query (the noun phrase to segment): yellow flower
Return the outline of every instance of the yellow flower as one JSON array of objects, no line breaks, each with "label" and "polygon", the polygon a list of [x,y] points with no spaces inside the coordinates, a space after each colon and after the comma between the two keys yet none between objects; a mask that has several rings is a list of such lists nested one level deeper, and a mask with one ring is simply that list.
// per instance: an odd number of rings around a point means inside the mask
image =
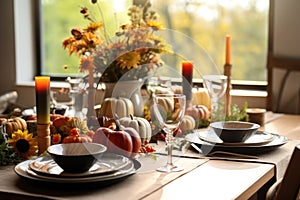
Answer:
[{"label": "yellow flower", "polygon": [[103,27],[103,23],[99,22],[100,23],[90,23],[85,30],[86,32],[90,32],[95,33],[99,28]]},{"label": "yellow flower", "polygon": [[[158,14],[152,10],[150,0],[143,7],[136,5],[132,5],[128,10],[129,22],[119,26],[112,38],[108,33],[105,24],[90,15],[89,8],[82,6],[80,12],[84,18],[90,21],[89,25],[82,29],[78,28],[73,28],[71,32],[72,36],[62,41],[63,48],[68,50],[70,55],[74,54],[80,58],[87,56],[93,56],[93,63],[92,63],[86,58],[81,59],[80,64],[80,71],[84,72],[88,71],[89,81],[94,76],[100,77],[99,82],[117,82],[122,76],[122,80],[134,80],[147,77],[163,64],[163,62],[157,54],[164,53],[169,53],[166,49],[167,45],[160,37],[155,36],[154,32],[158,31],[162,28],[162,24],[158,22]],[[102,13],[100,4],[97,6],[100,13]],[[92,4],[98,4],[97,0],[92,0]],[[94,64],[92,68],[91,64]]]},{"label": "yellow flower", "polygon": [[120,66],[121,70],[122,69],[128,68],[126,69],[137,68],[138,66],[138,65],[140,58],[141,58],[139,53],[135,51],[131,51],[133,52],[129,52],[124,54],[117,58],[117,62]]},{"label": "yellow flower", "polygon": [[162,28],[162,24],[158,22],[153,21],[149,21],[148,23],[147,21],[147,25],[153,29],[153,30],[157,31]]},{"label": "yellow flower", "polygon": [[23,157],[23,158],[28,159],[31,157],[36,155],[38,149],[38,145],[37,140],[35,137],[34,139],[32,134],[28,134],[28,130],[24,130],[24,132],[21,130],[17,130],[19,131],[15,131],[12,135],[12,138],[8,139],[8,143],[13,146],[16,153]]},{"label": "yellow flower", "polygon": [[143,110],[144,114],[144,118],[149,121],[151,120],[151,114],[149,108],[146,106],[144,106]]}]

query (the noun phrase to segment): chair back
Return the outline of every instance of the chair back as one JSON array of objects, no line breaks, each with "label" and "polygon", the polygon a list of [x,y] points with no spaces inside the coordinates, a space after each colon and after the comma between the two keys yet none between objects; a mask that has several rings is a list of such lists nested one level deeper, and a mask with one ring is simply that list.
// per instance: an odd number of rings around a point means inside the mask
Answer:
[{"label": "chair back", "polygon": [[297,145],[294,150],[292,155],[285,173],[283,177],[280,185],[276,193],[276,200],[284,200],[291,199],[289,200],[297,199],[298,193],[299,193],[300,183],[300,145]]},{"label": "chair back", "polygon": [[300,1],[290,0],[269,0],[269,23],[267,68],[268,72],[267,76],[268,82],[267,90],[268,94],[267,99],[267,110],[278,112],[294,114],[300,114],[300,81],[298,77],[300,77],[300,25],[299,21],[300,15],[299,9],[300,5]]}]

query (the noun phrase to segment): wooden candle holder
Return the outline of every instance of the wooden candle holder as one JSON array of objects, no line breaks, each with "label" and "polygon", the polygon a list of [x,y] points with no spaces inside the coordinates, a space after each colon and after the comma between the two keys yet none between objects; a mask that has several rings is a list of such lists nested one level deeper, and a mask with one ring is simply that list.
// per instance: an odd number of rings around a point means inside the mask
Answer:
[{"label": "wooden candle holder", "polygon": [[39,155],[45,152],[50,145],[51,144],[50,129],[50,123],[48,124],[37,124],[37,136],[39,152],[38,153]]},{"label": "wooden candle holder", "polygon": [[230,116],[231,112],[231,97],[230,92],[232,88],[231,81],[231,71],[232,65],[230,64],[225,64],[224,67],[224,75],[228,76],[227,77],[227,86],[225,94],[225,105],[226,117]]}]

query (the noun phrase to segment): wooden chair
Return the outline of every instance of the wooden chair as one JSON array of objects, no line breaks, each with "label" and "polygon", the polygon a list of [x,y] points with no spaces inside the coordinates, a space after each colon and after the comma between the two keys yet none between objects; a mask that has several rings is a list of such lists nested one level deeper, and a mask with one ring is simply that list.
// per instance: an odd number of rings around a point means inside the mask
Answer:
[{"label": "wooden chair", "polygon": [[300,73],[300,24],[298,20],[300,17],[300,13],[298,9],[300,6],[300,1],[288,0],[284,1],[278,0],[270,0],[269,15],[269,28],[267,68],[268,72],[267,76],[268,82],[267,90],[268,94],[267,99],[267,110],[275,112],[279,112],[295,114],[300,114],[300,79],[299,81]]},{"label": "wooden chair", "polygon": [[288,166],[282,179],[279,180],[271,186],[267,193],[266,199],[269,200],[292,200],[299,199],[300,179],[300,144],[295,147],[295,148],[289,162]]}]

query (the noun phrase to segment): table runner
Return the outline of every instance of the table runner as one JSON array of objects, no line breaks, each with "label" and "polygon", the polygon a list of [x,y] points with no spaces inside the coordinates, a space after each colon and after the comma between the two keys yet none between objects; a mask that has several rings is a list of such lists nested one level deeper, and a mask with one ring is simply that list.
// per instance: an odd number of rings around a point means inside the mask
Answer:
[{"label": "table runner", "polygon": [[283,177],[284,174],[292,154],[294,149],[296,145],[300,144],[300,140],[288,140],[288,142],[282,146],[278,148],[273,151],[268,152],[263,154],[258,155],[259,157],[258,162],[262,162],[274,164],[276,167],[276,176],[277,180]]},{"label": "table runner", "polygon": [[[245,162],[251,162],[262,163],[273,164],[275,165],[276,173],[276,178],[277,180],[283,177],[291,156],[296,145],[300,144],[300,140],[296,140],[288,139],[287,143],[271,151],[259,154],[257,154],[258,158],[259,159],[248,159],[233,157],[234,156],[219,155],[210,157],[206,157],[200,154],[187,144],[184,148],[183,152],[174,152],[175,156],[178,156],[190,158],[194,158],[205,159],[214,160],[216,159]],[[163,147],[163,143],[161,142],[155,147],[157,151],[162,153],[164,152]]]},{"label": "table runner", "polygon": [[144,158],[140,160],[143,166],[146,163],[153,166],[143,167],[135,174],[122,181],[106,187],[97,187],[97,184],[91,187],[85,187],[83,183],[81,186],[71,187],[66,184],[57,186],[54,184],[46,184],[23,179],[13,172],[13,166],[0,167],[0,175],[1,179],[0,186],[0,192],[12,193],[18,195],[25,195],[20,198],[24,200],[27,195],[28,200],[32,196],[47,199],[82,199],[86,200],[93,199],[120,199],[124,200],[129,199],[139,199],[148,195],[152,192],[162,187],[168,183],[185,174],[208,161],[208,159],[197,159],[185,158],[175,159],[176,164],[184,167],[184,172],[168,173],[170,174],[158,172],[154,170],[157,166],[166,162],[166,156],[158,155],[152,161]]},{"label": "table runner", "polygon": [[[289,141],[285,144],[271,151],[264,153],[258,154],[258,159],[246,159],[236,158],[231,156],[227,157],[223,155],[222,157],[218,156],[217,158],[213,157],[205,157],[208,159],[212,160],[216,159],[221,160],[219,159],[226,160],[235,161],[246,162],[250,162],[263,163],[274,164],[276,168],[276,178],[277,180],[283,177],[291,156],[296,145],[300,144],[300,140],[287,140]],[[186,157],[192,157],[196,158],[197,156],[199,159],[199,155],[195,155],[195,152],[191,147],[189,152],[188,150],[185,154]],[[193,152],[194,151],[194,153],[190,153]]]}]

